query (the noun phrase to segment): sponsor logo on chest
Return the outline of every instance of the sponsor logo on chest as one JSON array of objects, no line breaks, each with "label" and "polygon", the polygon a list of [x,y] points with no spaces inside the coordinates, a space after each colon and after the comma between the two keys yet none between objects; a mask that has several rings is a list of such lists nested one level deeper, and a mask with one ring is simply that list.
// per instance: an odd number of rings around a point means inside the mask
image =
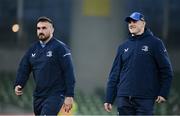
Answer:
[{"label": "sponsor logo on chest", "polygon": [[[46,57],[52,57],[53,53],[52,55],[52,51],[48,51],[47,53],[46,51]],[[36,53],[32,53],[31,56],[33,58],[37,57],[36,56]]]},{"label": "sponsor logo on chest", "polygon": [[[141,48],[142,51],[147,52],[149,51],[149,47],[147,45],[143,45]],[[124,54],[125,53],[129,51],[129,48],[125,48],[124,50]]]},{"label": "sponsor logo on chest", "polygon": [[127,49],[124,49],[124,52],[128,52],[129,48],[125,48]]},{"label": "sponsor logo on chest", "polygon": [[33,59],[36,55],[36,53],[32,53],[31,56]]}]

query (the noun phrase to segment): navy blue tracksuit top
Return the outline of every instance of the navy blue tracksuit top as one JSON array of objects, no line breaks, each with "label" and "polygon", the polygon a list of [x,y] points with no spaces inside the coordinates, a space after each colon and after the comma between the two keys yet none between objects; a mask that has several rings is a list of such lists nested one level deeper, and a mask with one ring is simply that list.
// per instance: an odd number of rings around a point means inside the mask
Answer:
[{"label": "navy blue tracksuit top", "polygon": [[66,45],[60,41],[54,38],[51,38],[47,44],[46,42],[45,48],[41,46],[40,42],[37,42],[33,45],[30,48],[26,53],[22,59],[19,66],[16,79],[15,86],[18,85],[24,86],[29,77],[30,72],[32,72],[36,85],[34,92],[34,96],[37,97],[46,97],[50,95],[54,95],[56,94],[63,95],[69,97],[73,97],[74,95],[75,78],[73,68],[72,60],[70,51]]},{"label": "navy blue tracksuit top", "polygon": [[145,31],[142,35],[134,36],[135,37],[130,36],[128,40],[126,42],[119,46],[117,54],[115,59],[108,79],[107,86],[105,102],[109,103],[113,103],[114,100],[116,96],[129,96],[141,98],[155,98],[158,96],[162,96],[166,98],[167,98],[169,92],[173,74],[172,68],[170,62],[167,51],[162,41],[153,35],[151,31],[149,29],[145,29]]}]

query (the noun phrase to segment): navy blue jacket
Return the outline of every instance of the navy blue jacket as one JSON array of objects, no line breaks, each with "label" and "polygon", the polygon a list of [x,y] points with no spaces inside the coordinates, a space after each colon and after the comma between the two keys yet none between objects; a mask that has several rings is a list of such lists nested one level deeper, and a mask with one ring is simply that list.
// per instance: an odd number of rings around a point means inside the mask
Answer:
[{"label": "navy blue jacket", "polygon": [[106,94],[105,102],[109,103],[113,103],[114,100],[116,96],[129,96],[141,98],[155,98],[158,96],[162,96],[166,98],[167,98],[169,92],[173,74],[172,68],[170,62],[167,51],[162,41],[153,35],[151,31],[149,29],[145,29],[145,31],[142,35],[134,36],[130,36],[128,40],[126,42],[119,46],[118,51],[111,70],[108,80]]},{"label": "navy blue jacket", "polygon": [[44,48],[41,45],[39,41],[30,47],[30,48],[26,53],[22,59],[20,63],[19,68],[17,72],[17,77],[15,82],[15,86],[18,85],[24,86],[29,77],[29,75],[32,71],[36,86],[34,92],[34,96],[41,97],[45,97],[49,95],[57,94],[70,97],[73,97],[74,95],[75,78],[73,68],[72,60],[70,51],[66,45],[60,41],[54,38],[51,38]]}]

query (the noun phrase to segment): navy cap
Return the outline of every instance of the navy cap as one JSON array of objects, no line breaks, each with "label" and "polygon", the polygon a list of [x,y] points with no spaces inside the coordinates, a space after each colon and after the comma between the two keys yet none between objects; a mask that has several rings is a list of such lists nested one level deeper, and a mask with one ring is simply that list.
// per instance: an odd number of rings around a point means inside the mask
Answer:
[{"label": "navy cap", "polygon": [[133,20],[138,21],[140,20],[144,21],[144,15],[138,12],[134,12],[129,16],[124,19],[126,20],[124,21],[129,22],[129,20]]}]

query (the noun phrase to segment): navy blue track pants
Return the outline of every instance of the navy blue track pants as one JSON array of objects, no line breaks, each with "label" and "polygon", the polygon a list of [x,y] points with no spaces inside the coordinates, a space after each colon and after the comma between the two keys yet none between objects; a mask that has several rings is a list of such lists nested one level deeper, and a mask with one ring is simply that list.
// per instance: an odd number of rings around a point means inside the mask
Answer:
[{"label": "navy blue track pants", "polygon": [[50,96],[46,98],[39,98],[35,97],[34,100],[34,104],[33,102],[34,107],[34,111],[35,115],[57,115],[61,108],[64,102],[64,97],[59,95],[52,95],[54,96]]},{"label": "navy blue track pants", "polygon": [[117,102],[117,106],[119,115],[153,115],[153,110],[155,99],[138,98],[133,97],[118,97]]}]

